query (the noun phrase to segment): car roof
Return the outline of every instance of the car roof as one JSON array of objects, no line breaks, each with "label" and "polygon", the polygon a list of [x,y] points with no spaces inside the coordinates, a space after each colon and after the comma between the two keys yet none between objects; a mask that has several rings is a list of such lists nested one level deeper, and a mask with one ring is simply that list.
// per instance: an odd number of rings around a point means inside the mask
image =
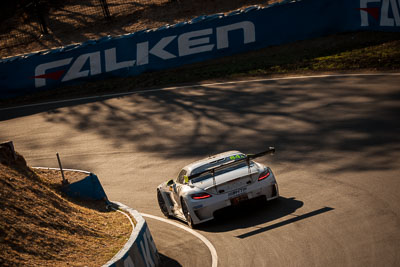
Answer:
[{"label": "car roof", "polygon": [[185,169],[189,175],[194,169],[195,169],[201,166],[215,161],[221,159],[235,155],[240,154],[244,154],[241,152],[236,150],[232,150],[230,151],[229,151],[210,156],[206,158],[196,161],[184,167],[183,169]]}]

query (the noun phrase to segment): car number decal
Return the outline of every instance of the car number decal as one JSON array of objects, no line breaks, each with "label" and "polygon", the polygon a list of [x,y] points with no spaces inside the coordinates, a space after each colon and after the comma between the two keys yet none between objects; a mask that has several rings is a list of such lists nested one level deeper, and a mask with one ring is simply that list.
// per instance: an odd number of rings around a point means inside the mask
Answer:
[{"label": "car number decal", "polygon": [[229,193],[228,192],[228,197],[236,196],[241,194],[247,191],[247,187],[243,187],[245,188],[241,188],[233,191]]}]

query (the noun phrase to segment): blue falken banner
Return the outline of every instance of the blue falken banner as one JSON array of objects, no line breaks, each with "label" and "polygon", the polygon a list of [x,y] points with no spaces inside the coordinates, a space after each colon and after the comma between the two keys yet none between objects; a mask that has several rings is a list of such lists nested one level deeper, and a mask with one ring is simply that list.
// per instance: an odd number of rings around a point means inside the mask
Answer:
[{"label": "blue falken banner", "polygon": [[0,98],[9,98],[41,90],[53,89],[61,86],[85,81],[110,77],[134,76],[145,72],[161,70],[271,46],[338,33],[357,31],[377,31],[400,32],[400,0],[303,0],[299,1],[286,1],[263,8],[252,7],[226,15],[220,14],[199,17],[187,22],[152,30],[142,31],[117,37],[107,37],[96,40],[52,50],[15,57],[0,61]]}]

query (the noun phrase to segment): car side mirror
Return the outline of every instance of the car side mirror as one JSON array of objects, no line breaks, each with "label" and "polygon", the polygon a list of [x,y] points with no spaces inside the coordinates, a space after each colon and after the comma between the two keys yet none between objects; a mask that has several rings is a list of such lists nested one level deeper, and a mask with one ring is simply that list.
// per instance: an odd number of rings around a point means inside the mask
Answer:
[{"label": "car side mirror", "polygon": [[172,178],[171,180],[167,181],[167,186],[169,186],[173,184],[174,184],[174,182]]}]

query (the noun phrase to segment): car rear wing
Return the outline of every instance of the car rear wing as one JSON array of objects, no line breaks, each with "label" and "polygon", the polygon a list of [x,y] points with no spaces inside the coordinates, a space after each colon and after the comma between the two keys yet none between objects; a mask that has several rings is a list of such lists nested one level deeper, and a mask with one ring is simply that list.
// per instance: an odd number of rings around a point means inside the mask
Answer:
[{"label": "car rear wing", "polygon": [[268,155],[272,155],[276,152],[274,147],[269,147],[269,149],[265,151],[255,154],[247,154],[246,157],[223,164],[210,168],[198,173],[188,176],[188,180],[198,177],[204,174],[209,173],[213,175],[214,178],[215,176],[215,172],[222,169],[232,166],[236,165],[242,162],[246,162],[249,167],[250,167],[250,160],[264,156],[268,154]]}]

